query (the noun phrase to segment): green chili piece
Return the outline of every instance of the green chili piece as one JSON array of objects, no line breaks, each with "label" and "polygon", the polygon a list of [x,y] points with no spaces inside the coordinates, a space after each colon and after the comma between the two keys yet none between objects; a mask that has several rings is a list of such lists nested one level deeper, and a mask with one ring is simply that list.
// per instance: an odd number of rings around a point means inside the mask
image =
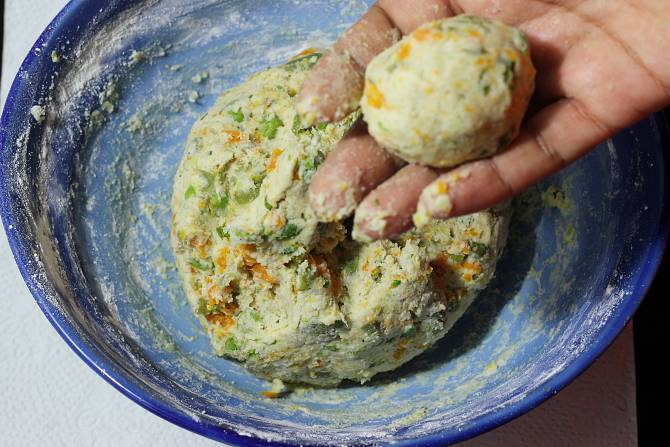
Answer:
[{"label": "green chili piece", "polygon": [[235,338],[231,336],[232,337],[227,338],[225,344],[225,349],[229,351],[237,351],[239,348],[238,344]]},{"label": "green chili piece", "polygon": [[271,140],[275,138],[278,128],[283,126],[284,124],[279,118],[276,114],[272,118],[268,119],[263,119],[260,124],[260,131],[262,135]]},{"label": "green chili piece", "polygon": [[244,119],[244,114],[242,111],[241,107],[236,111],[228,111],[228,114],[232,117],[235,122],[241,123]]},{"label": "green chili piece", "polygon": [[196,190],[194,186],[193,185],[189,185],[185,192],[184,196],[187,200],[196,195]]},{"label": "green chili piece", "polygon": [[279,240],[285,240],[293,238],[300,234],[302,229],[293,223],[288,223],[290,224],[285,225],[280,234],[277,238]]},{"label": "green chili piece", "polygon": [[194,258],[189,261],[189,265],[199,270],[206,271],[212,270],[214,267],[214,263],[211,261],[205,260],[201,260]]}]

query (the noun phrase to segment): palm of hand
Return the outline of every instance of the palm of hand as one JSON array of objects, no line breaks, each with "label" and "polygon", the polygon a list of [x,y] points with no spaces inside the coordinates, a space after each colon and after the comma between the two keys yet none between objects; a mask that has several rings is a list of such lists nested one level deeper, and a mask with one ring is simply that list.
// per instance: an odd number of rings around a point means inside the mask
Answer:
[{"label": "palm of hand", "polygon": [[[600,0],[561,0],[557,1],[537,0],[503,0],[496,2],[462,0],[453,2],[456,10],[493,17],[519,27],[527,34],[538,71],[537,84],[537,104],[545,106],[555,103],[565,103],[564,128],[579,133],[574,138],[583,139],[592,144],[642,118],[670,101],[670,61],[664,55],[664,49],[670,41],[670,31],[664,23],[670,16],[670,7],[661,0],[616,1]],[[550,148],[554,154],[570,161],[582,154],[580,150],[574,153],[568,148]],[[534,125],[531,132],[542,133],[557,110]],[[567,119],[578,118],[573,123]]]}]

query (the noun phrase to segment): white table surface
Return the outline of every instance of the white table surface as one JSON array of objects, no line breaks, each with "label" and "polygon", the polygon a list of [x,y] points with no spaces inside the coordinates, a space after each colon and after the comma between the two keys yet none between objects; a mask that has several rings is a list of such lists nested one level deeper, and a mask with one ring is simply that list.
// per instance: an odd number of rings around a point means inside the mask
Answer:
[{"label": "white table surface", "polygon": [[[221,445],[184,430],[146,411],[119,393],[88,368],[63,342],[41,313],[20,277],[7,243],[5,233],[0,231],[0,387],[0,446],[178,446],[183,447]],[[630,326],[594,365],[558,395],[536,409],[504,426],[460,445],[465,446],[562,446],[589,446],[628,447],[637,445],[634,358],[632,332]],[[7,0],[5,8],[4,47],[2,58],[2,104],[20,63],[41,31],[65,4],[66,0]]]}]

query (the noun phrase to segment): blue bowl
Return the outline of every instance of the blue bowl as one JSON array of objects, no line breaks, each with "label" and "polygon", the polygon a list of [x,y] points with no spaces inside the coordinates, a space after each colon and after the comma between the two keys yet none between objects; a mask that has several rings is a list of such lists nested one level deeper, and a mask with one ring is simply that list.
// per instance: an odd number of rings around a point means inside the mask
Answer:
[{"label": "blue bowl", "polygon": [[[212,104],[217,94],[258,70],[279,63],[305,47],[326,45],[366,8],[353,1],[344,9],[333,2],[314,0],[298,6],[292,2],[184,0],[134,1],[72,1],[43,33],[24,62],[10,92],[1,121],[0,203],[5,230],[23,277],[45,315],[74,351],[113,386],[152,412],[197,433],[233,444],[263,445],[359,444],[440,445],[463,440],[510,420],[552,396],[584,370],[620,332],[640,302],[659,264],[668,232],[667,201],[666,125],[661,116],[652,116],[620,134],[566,170],[516,200],[510,239],[496,278],[442,343],[396,372],[383,375],[363,386],[351,383],[336,389],[301,389],[279,400],[264,399],[260,393],[268,385],[232,362],[212,356],[207,338],[185,303],[169,250],[171,183],[190,124]],[[37,105],[47,112],[43,122],[39,119]]]}]

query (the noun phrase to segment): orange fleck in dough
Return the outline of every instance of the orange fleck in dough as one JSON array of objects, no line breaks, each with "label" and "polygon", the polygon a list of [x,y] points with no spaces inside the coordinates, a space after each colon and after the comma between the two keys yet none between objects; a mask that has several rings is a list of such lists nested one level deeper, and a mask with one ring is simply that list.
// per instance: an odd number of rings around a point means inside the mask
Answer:
[{"label": "orange fleck in dough", "polygon": [[235,322],[234,315],[238,308],[237,303],[233,302],[228,303],[220,303],[221,312],[211,314],[204,316],[210,323],[214,323],[218,325],[224,329],[231,327]]},{"label": "orange fleck in dough", "polygon": [[438,194],[442,195],[447,194],[449,190],[449,186],[447,184],[444,180],[438,180],[436,184],[436,189]]},{"label": "orange fleck in dough", "polygon": [[210,246],[212,242],[210,238],[202,235],[192,237],[189,241],[189,245],[192,247],[197,249],[199,257],[203,258],[207,257],[207,250],[209,246]]},{"label": "orange fleck in dough", "polygon": [[255,277],[261,279],[271,284],[277,284],[278,282],[276,278],[272,277],[264,266],[259,263],[257,263],[250,267]]},{"label": "orange fleck in dough", "polygon": [[250,254],[256,251],[256,246],[253,244],[240,244],[235,247],[234,252],[238,256],[242,257],[243,262],[247,267],[251,267],[257,263],[256,259]]},{"label": "orange fleck in dough", "polygon": [[269,274],[266,268],[255,259],[251,254],[256,251],[256,246],[252,244],[241,244],[235,247],[235,253],[241,257],[245,266],[250,270],[254,277],[262,280],[274,285],[278,283],[278,280]]},{"label": "orange fleck in dough", "polygon": [[513,61],[517,61],[519,58],[518,59],[518,55],[516,52],[509,48],[506,48],[504,51],[505,55],[509,60]]},{"label": "orange fleck in dough", "polygon": [[272,391],[262,391],[261,394],[263,396],[270,399],[276,399],[281,397],[281,393],[276,392]]},{"label": "orange fleck in dough", "polygon": [[373,82],[366,80],[365,85],[366,94],[368,99],[368,103],[371,107],[379,109],[383,107],[385,102],[385,98],[383,94]]},{"label": "orange fleck in dough", "polygon": [[270,160],[267,167],[267,171],[270,172],[274,171],[276,168],[278,159],[281,155],[283,153],[282,149],[277,148],[272,151],[272,152]]},{"label": "orange fleck in dough", "polygon": [[421,42],[429,40],[440,40],[445,38],[445,34],[440,31],[432,29],[417,29],[412,35],[415,39]]},{"label": "orange fleck in dough", "polygon": [[241,132],[237,130],[224,130],[224,134],[225,133],[229,135],[228,143],[237,143],[241,141]]},{"label": "orange fleck in dough", "polygon": [[285,219],[282,215],[277,213],[272,216],[272,224],[275,229],[282,229],[285,225]]},{"label": "orange fleck in dough", "polygon": [[400,46],[399,51],[398,49],[397,55],[398,59],[402,60],[406,59],[409,55],[411,51],[411,44],[408,42]]},{"label": "orange fleck in dough", "polygon": [[226,271],[225,270],[227,266],[227,259],[230,252],[230,248],[226,246],[220,249],[218,255],[215,260],[216,265],[219,267],[220,272]]},{"label": "orange fleck in dough", "polygon": [[317,51],[317,49],[313,47],[310,47],[300,52],[295,56],[292,58],[295,59],[312,54],[316,53]]}]

